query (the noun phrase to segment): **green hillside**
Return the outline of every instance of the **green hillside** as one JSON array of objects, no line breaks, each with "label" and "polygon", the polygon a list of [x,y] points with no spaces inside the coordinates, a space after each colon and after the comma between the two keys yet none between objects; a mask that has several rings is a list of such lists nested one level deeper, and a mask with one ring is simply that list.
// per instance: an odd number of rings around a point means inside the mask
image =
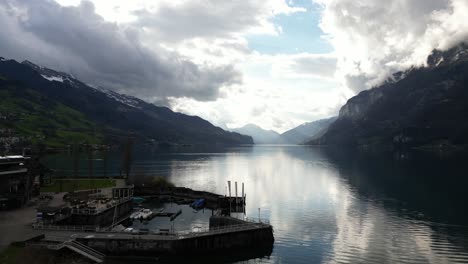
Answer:
[{"label": "green hillside", "polygon": [[9,81],[4,78],[0,78],[0,118],[0,128],[12,130],[17,135],[34,144],[42,144],[53,147],[59,147],[74,143],[100,144],[104,138],[95,123],[89,120],[81,113],[71,108],[42,96],[36,91],[22,87],[18,82]]}]

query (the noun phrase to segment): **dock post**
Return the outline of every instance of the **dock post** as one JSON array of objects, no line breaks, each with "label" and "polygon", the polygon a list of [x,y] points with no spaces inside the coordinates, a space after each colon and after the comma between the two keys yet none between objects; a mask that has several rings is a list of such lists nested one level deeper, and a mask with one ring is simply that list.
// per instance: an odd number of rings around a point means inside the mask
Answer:
[{"label": "dock post", "polygon": [[235,183],[235,209],[236,215],[237,217],[238,209],[238,199],[237,184],[237,180]]},{"label": "dock post", "polygon": [[228,181],[229,197],[229,217],[231,214],[231,181]]},{"label": "dock post", "polygon": [[242,199],[241,203],[242,201],[242,205],[243,219],[245,215],[245,206],[244,191],[244,184],[242,181]]}]

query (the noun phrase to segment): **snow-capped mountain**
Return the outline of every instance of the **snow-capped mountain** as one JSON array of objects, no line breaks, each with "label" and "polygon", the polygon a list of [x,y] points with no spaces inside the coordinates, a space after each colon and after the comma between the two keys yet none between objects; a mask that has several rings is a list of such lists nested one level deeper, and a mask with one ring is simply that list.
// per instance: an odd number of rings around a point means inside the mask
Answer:
[{"label": "snow-capped mountain", "polygon": [[121,139],[130,135],[140,139],[161,142],[213,144],[253,144],[251,137],[225,131],[196,116],[191,116],[171,111],[169,108],[156,106],[134,97],[122,94],[106,89],[98,87],[93,87],[80,81],[69,74],[42,67],[28,61],[20,63],[13,60],[1,59],[0,64],[0,79],[4,82],[14,82],[18,89],[28,89],[33,90],[50,101],[54,101],[77,111],[96,124],[96,129],[100,130],[106,138]]}]

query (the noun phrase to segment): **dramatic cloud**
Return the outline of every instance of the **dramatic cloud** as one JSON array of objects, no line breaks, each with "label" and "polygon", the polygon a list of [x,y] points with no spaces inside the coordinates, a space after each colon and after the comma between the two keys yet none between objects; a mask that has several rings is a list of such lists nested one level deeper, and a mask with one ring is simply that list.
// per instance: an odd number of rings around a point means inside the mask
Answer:
[{"label": "dramatic cloud", "polygon": [[240,74],[231,66],[214,67],[206,68],[195,64],[174,52],[169,52],[157,47],[151,50],[141,44],[139,40],[141,34],[140,29],[133,27],[122,27],[114,23],[107,22],[100,16],[96,14],[92,3],[84,1],[77,7],[62,7],[54,2],[46,1],[8,1],[0,7],[0,19],[8,25],[7,31],[1,30],[1,50],[3,56],[21,59],[30,59],[39,63],[63,69],[74,74],[81,79],[96,85],[107,87],[145,98],[164,98],[168,96],[179,97],[183,96],[190,97],[200,100],[211,100],[217,97],[219,87],[240,82]]},{"label": "dramatic cloud", "polygon": [[[320,110],[307,113],[310,103],[295,90],[295,86],[303,93],[311,86],[304,78],[331,78],[336,60],[328,55],[316,55],[305,53],[294,55],[264,55],[251,51],[247,39],[249,35],[279,36],[284,33],[281,25],[274,23],[274,18],[279,15],[289,16],[307,9],[295,7],[283,0],[220,2],[216,0],[195,1],[177,0],[91,1],[69,0],[6,0],[0,3],[0,22],[3,26],[0,35],[0,55],[18,60],[27,59],[42,65],[67,72],[88,83],[108,88],[153,102],[169,104],[175,110],[180,110],[190,114],[198,114],[217,124],[235,124],[253,122],[261,125],[283,130],[314,118]],[[292,109],[291,104],[298,104],[300,99],[307,109]],[[291,85],[287,82],[299,77],[298,85]],[[245,111],[239,114],[238,105],[245,104]],[[282,94],[287,90],[293,92],[288,96]],[[260,108],[258,101],[267,100]],[[268,76],[262,75],[267,70]]]},{"label": "dramatic cloud", "polygon": [[[215,0],[194,1],[190,0],[112,0],[2,0],[0,4],[0,56],[21,60],[27,59],[42,65],[71,73],[83,81],[135,96],[151,102],[166,103],[175,110],[201,116],[216,124],[231,127],[254,123],[268,129],[283,131],[301,123],[335,114],[346,99],[360,91],[379,84],[397,71],[424,64],[432,49],[447,49],[468,38],[468,2],[464,0],[311,0],[316,4],[301,2],[302,7],[294,6],[296,1],[276,0],[257,1],[253,0],[222,2]],[[304,34],[312,34],[313,38],[300,38]]]},{"label": "dramatic cloud", "polygon": [[[247,73],[243,84],[235,89],[221,89],[221,96],[216,101],[208,102],[200,102],[186,98],[177,98],[171,99],[171,104],[174,110],[197,115],[210,120],[216,125],[227,128],[237,128],[249,123],[256,124],[266,129],[273,129],[278,132],[282,132],[307,122],[335,115],[346,100],[337,83],[329,79],[320,79],[316,81],[316,77],[303,76],[293,78],[287,74],[283,74],[272,70],[279,61],[283,61],[287,56],[281,59],[265,56],[253,57],[247,64],[250,68],[242,70]],[[259,69],[264,70],[264,64],[270,64],[269,71],[255,77],[253,73]],[[294,86],[290,84],[294,81]]]},{"label": "dramatic cloud", "polygon": [[338,70],[337,77],[341,78],[342,84],[354,93],[369,88],[382,82],[393,72],[406,69],[413,65],[424,65],[427,57],[433,49],[447,49],[468,38],[468,20],[466,16],[468,12],[468,1],[464,0],[400,0],[388,1],[366,0],[314,0],[323,6],[321,27],[335,50],[338,60]]},{"label": "dramatic cloud", "polygon": [[174,42],[195,38],[234,38],[241,33],[250,32],[272,34],[279,34],[278,29],[270,20],[271,17],[278,14],[290,14],[296,12],[303,11],[303,8],[296,8],[288,6],[284,1],[273,0],[263,1],[252,0],[236,1],[225,1],[221,3],[216,0],[211,0],[207,1],[183,1],[183,4],[172,4],[169,2],[161,5],[153,10],[144,9],[132,12],[138,17],[138,24],[146,28],[165,41]]},{"label": "dramatic cloud", "polygon": [[273,64],[273,73],[279,75],[291,78],[314,78],[333,79],[336,71],[336,66],[337,60],[335,56],[331,54],[320,54],[298,53],[300,54],[288,55],[282,55],[270,56]]}]

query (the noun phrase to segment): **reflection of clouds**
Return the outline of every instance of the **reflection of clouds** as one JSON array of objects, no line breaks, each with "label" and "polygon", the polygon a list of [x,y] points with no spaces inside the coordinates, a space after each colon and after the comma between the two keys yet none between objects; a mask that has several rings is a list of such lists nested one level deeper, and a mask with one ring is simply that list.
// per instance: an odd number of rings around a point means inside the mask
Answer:
[{"label": "reflection of clouds", "polygon": [[437,235],[425,222],[417,222],[399,216],[394,212],[384,209],[382,205],[372,201],[362,201],[350,199],[350,192],[340,192],[340,201],[349,201],[334,208],[335,212],[337,231],[333,244],[333,251],[327,262],[332,263],[342,262],[391,263],[454,263],[453,256],[465,263],[468,259],[468,255],[452,244],[446,239],[436,239]]},{"label": "reflection of clouds", "polygon": [[258,217],[258,207],[261,207],[261,218],[269,218],[274,227],[275,237],[275,253],[278,262],[325,263],[350,262],[373,262],[377,263],[394,262],[448,263],[453,261],[450,255],[466,261],[468,257],[445,238],[435,239],[436,234],[423,223],[419,223],[403,218],[375,201],[363,200],[340,175],[335,165],[330,163],[321,153],[319,149],[299,147],[275,147],[257,146],[249,153],[227,153],[219,155],[208,155],[196,156],[193,160],[172,161],[170,179],[177,185],[224,194],[227,180],[238,181],[240,194],[241,182],[245,182],[245,190],[247,194],[247,205],[246,212],[249,217]]}]

